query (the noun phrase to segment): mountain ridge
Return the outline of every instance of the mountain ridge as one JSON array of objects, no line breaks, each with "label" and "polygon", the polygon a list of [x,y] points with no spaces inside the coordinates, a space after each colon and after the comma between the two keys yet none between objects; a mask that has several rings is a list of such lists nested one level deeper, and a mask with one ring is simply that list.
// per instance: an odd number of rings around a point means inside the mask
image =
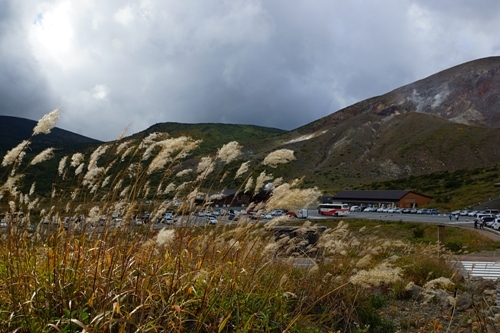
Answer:
[{"label": "mountain ridge", "polygon": [[287,148],[295,151],[296,160],[275,172],[275,176],[292,177],[304,175],[310,184],[331,192],[341,188],[350,188],[375,181],[382,181],[443,171],[450,171],[500,163],[500,145],[495,144],[500,137],[500,79],[500,57],[489,57],[468,62],[439,72],[381,95],[366,99],[290,131],[251,125],[205,123],[201,124],[159,123],[123,139],[138,140],[155,131],[168,132],[172,135],[186,135],[209,140],[200,153],[212,153],[224,143],[243,140],[245,156],[257,160],[274,149]]}]

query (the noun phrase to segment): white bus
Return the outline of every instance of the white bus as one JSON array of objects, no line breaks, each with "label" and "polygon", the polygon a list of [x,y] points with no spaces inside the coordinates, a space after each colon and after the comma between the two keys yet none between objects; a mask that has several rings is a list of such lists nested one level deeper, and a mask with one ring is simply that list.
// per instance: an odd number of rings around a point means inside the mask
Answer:
[{"label": "white bus", "polygon": [[318,207],[318,212],[320,215],[339,216],[344,216],[349,214],[349,206],[348,204],[336,203],[323,203],[325,204],[320,204]]}]

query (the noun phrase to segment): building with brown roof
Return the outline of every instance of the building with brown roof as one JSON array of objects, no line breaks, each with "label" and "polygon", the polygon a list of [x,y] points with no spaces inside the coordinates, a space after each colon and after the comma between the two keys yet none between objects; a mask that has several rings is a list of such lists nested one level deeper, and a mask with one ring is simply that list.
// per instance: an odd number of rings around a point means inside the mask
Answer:
[{"label": "building with brown roof", "polygon": [[340,202],[350,204],[348,205],[377,206],[395,206],[403,208],[420,207],[425,205],[432,201],[431,197],[407,190],[344,190],[333,196],[326,196],[322,197],[322,203]]}]

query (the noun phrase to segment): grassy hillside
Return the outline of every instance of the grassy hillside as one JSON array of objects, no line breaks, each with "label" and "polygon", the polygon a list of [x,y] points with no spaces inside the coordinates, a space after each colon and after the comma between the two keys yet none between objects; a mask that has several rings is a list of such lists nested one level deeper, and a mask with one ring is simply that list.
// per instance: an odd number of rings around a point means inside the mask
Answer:
[{"label": "grassy hillside", "polygon": [[[382,122],[377,115],[363,115],[352,118],[356,121],[335,126],[322,134],[305,140],[294,141],[292,133],[277,129],[246,125],[216,124],[190,124],[168,123],[157,124],[124,140],[138,141],[154,132],[166,132],[175,137],[183,135],[204,140],[199,148],[192,152],[192,160],[183,162],[183,167],[194,167],[198,161],[196,157],[212,155],[227,142],[238,141],[243,147],[242,159],[226,165],[229,176],[210,190],[238,188],[232,180],[243,159],[252,161],[250,167],[255,177],[266,169],[259,163],[267,153],[279,148],[293,149],[296,160],[270,170],[274,178],[282,177],[286,180],[304,176],[304,187],[316,186],[325,194],[333,194],[344,189],[399,189],[412,190],[435,198],[432,206],[442,209],[465,208],[498,197],[498,189],[493,184],[500,181],[500,166],[494,161],[500,153],[500,146],[494,144],[500,130],[452,123],[435,116],[422,114],[405,114]],[[38,192],[49,194],[57,177],[57,166],[60,159],[77,151],[82,152],[88,157],[97,145],[95,140],[77,136],[54,128],[54,134],[39,137],[39,141],[26,151],[25,161],[28,161],[45,147],[59,144],[64,148],[55,152],[55,158],[29,168],[23,181],[24,186],[30,186],[36,179]],[[30,136],[36,122],[30,121],[25,122],[18,120],[21,131],[4,130],[4,138],[19,139],[16,144]],[[115,164],[110,171],[119,172],[124,168],[121,164]],[[150,181],[153,186],[161,180],[153,174]],[[414,131],[415,127],[423,130]]]},{"label": "grassy hillside", "polygon": [[448,210],[463,209],[467,207],[472,207],[480,203],[484,203],[497,198],[500,196],[500,188],[493,185],[500,181],[500,163],[486,168],[464,169],[452,172],[444,171],[425,175],[408,177],[389,181],[375,182],[369,184],[357,186],[355,189],[371,190],[382,190],[397,189],[412,190],[433,197],[434,200],[430,207],[436,207],[443,210]]},{"label": "grassy hillside", "polygon": [[126,139],[139,140],[154,132],[168,133],[171,137],[188,136],[196,140],[203,140],[201,147],[192,153],[195,155],[206,155],[215,152],[223,145],[232,141],[237,141],[247,149],[258,146],[270,139],[287,132],[280,129],[250,125],[221,124],[211,123],[189,124],[168,122],[166,123],[159,123],[152,126],[146,130],[133,135]]}]

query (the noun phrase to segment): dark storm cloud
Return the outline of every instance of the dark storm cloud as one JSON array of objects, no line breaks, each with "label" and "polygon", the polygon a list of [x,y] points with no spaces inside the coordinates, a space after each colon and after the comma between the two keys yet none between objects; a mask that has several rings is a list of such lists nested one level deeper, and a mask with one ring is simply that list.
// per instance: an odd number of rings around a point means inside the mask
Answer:
[{"label": "dark storm cloud", "polygon": [[119,1],[100,1],[70,2],[61,0],[20,2],[0,1],[0,74],[0,105],[2,113],[38,119],[56,106],[63,107],[59,127],[100,139],[113,140],[127,124],[132,124],[131,132],[140,131],[160,121],[239,123],[293,129],[320,118],[361,100],[384,93],[465,61],[496,54],[500,51],[496,34],[500,27],[499,4],[495,1],[434,1],[388,0],[375,2],[359,1],[311,1],[209,0],[190,2],[142,0],[131,3]]},{"label": "dark storm cloud", "polygon": [[2,1],[0,4],[0,114],[17,116],[29,118],[37,117],[45,112],[49,112],[54,104],[54,100],[51,96],[45,80],[38,67],[39,65],[31,55],[27,41],[19,37],[24,35],[23,29],[16,20],[17,14],[12,4],[7,1]]}]

